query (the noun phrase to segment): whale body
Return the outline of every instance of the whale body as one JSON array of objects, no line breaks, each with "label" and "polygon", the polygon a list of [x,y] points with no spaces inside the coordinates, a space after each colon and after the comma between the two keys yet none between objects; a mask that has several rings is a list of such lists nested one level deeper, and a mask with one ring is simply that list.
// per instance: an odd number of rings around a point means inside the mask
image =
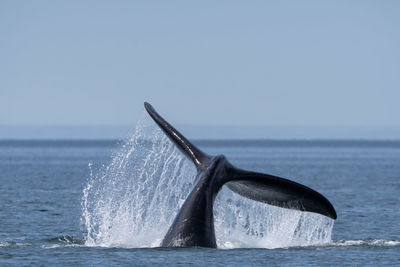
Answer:
[{"label": "whale body", "polygon": [[149,103],[144,102],[145,109],[160,128],[185,156],[196,166],[197,174],[193,189],[183,204],[163,240],[160,246],[167,247],[188,247],[193,246],[217,248],[214,228],[213,207],[215,198],[223,185],[242,196],[253,200],[280,207],[318,213],[333,219],[337,218],[336,212],[332,204],[321,194],[306,186],[287,179],[267,174],[244,170],[234,166],[222,155],[211,156],[205,153],[195,146],[155,111]]}]

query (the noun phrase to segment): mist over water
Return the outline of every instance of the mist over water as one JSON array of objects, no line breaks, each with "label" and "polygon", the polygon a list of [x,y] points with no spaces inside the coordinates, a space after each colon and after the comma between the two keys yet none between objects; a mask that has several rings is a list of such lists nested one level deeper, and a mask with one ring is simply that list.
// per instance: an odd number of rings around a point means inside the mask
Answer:
[{"label": "mist over water", "polygon": [[[183,156],[147,115],[143,115],[136,128],[135,132],[129,139],[125,140],[113,154],[109,163],[95,169],[89,163],[90,175],[88,182],[83,191],[82,204],[82,224],[86,233],[85,244],[89,246],[120,247],[134,248],[139,247],[159,247],[162,239],[171,225],[177,213],[192,189],[196,173],[195,166]],[[214,217],[217,243],[219,248],[273,248],[297,246],[321,245],[330,243],[333,226],[333,220],[321,215],[279,208],[250,200],[242,197],[223,187],[216,199],[214,209]]]}]

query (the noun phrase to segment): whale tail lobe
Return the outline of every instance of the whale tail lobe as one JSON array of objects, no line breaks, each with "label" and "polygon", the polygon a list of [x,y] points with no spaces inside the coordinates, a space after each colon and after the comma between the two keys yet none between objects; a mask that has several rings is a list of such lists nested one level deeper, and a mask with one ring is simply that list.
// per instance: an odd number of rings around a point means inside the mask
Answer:
[{"label": "whale tail lobe", "polygon": [[336,212],[333,206],[323,195],[308,187],[290,180],[272,175],[242,170],[232,166],[228,171],[229,180],[226,184],[228,188],[238,194],[247,198],[279,207],[317,213],[324,215],[333,219],[337,218]]},{"label": "whale tail lobe", "polygon": [[211,157],[196,147],[162,117],[161,117],[149,103],[145,102],[144,104],[145,108],[149,114],[161,129],[167,136],[177,147],[182,153],[194,163],[197,169],[201,169],[210,159]]}]

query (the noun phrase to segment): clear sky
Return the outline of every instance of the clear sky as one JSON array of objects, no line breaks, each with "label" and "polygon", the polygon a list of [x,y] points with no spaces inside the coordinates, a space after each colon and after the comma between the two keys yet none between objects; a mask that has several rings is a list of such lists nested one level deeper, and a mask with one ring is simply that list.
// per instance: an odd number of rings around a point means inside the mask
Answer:
[{"label": "clear sky", "polygon": [[80,1],[8,1],[0,0],[0,125],[96,125],[100,124],[127,125],[134,124],[143,112],[143,101],[148,101],[170,120],[179,124],[207,125],[268,126],[273,125],[354,126],[383,127],[400,125],[400,1]]}]

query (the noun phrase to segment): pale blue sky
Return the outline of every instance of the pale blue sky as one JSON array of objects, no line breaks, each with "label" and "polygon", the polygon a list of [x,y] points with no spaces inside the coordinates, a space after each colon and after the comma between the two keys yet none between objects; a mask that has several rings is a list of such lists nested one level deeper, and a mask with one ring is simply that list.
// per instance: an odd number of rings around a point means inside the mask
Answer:
[{"label": "pale blue sky", "polygon": [[59,125],[134,124],[143,112],[143,101],[148,101],[170,120],[179,124],[208,125],[269,126],[274,125],[355,126],[359,125],[371,127],[400,126],[400,1],[8,1],[0,0],[0,124]]}]

